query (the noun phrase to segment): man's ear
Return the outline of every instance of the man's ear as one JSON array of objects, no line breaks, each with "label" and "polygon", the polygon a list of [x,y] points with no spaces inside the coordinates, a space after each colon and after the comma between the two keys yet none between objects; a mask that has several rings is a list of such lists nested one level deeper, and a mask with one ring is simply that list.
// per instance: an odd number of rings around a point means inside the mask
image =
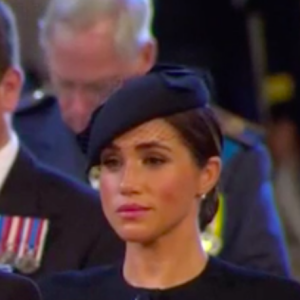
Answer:
[{"label": "man's ear", "polygon": [[23,84],[23,74],[21,70],[17,68],[11,67],[4,74],[1,81],[0,82],[0,104],[1,110],[2,112],[6,112],[13,113],[18,103],[20,97]]},{"label": "man's ear", "polygon": [[157,55],[157,43],[155,39],[153,38],[142,46],[139,52],[137,63],[136,72],[138,76],[144,75],[146,73],[153,67],[156,61]]}]

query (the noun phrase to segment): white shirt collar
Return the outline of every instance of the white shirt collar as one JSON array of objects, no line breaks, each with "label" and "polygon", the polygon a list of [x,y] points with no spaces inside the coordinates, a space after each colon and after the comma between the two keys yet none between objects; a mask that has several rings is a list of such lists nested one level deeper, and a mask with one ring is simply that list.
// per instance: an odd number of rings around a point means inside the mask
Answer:
[{"label": "white shirt collar", "polygon": [[10,138],[7,144],[1,149],[0,150],[0,192],[3,187],[5,181],[12,167],[12,166],[16,159],[19,148],[19,141],[17,136],[13,130],[10,134]]}]

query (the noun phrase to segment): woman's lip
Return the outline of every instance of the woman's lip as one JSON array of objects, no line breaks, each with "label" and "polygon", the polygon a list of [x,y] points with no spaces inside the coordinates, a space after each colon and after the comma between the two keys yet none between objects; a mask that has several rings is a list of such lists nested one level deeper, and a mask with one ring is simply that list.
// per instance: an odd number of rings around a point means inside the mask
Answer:
[{"label": "woman's lip", "polygon": [[117,210],[117,212],[122,213],[122,212],[124,213],[129,212],[127,213],[132,212],[139,212],[146,211],[150,209],[151,208],[143,206],[136,204],[123,204],[125,205],[121,205]]}]

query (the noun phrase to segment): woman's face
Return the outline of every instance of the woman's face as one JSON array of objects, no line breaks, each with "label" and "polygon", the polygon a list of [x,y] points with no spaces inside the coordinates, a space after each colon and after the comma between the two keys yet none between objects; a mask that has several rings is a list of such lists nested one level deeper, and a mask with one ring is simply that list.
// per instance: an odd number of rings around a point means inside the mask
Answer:
[{"label": "woman's face", "polygon": [[209,171],[199,168],[189,150],[182,141],[175,129],[162,119],[156,119],[140,126],[126,133],[113,141],[114,142],[101,153],[101,161],[100,190],[104,211],[110,223],[122,239],[129,242],[150,243],[171,232],[176,228],[195,225],[197,220],[199,203],[199,195],[206,192],[207,185],[210,175]]}]

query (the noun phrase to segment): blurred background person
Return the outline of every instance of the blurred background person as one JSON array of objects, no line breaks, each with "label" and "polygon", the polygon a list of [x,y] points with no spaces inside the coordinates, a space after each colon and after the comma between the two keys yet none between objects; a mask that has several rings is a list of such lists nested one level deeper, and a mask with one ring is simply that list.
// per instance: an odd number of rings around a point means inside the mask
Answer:
[{"label": "blurred background person", "polygon": [[300,126],[300,114],[294,101],[285,101],[271,105],[269,113],[269,120],[267,124],[268,143],[274,162],[274,168],[273,172],[275,193],[278,209],[283,222],[286,239],[288,246],[293,275],[300,281]]},{"label": "blurred background person", "polygon": [[127,78],[145,73],[151,68],[155,61],[156,55],[156,44],[150,30],[150,26],[152,18],[152,9],[147,1],[128,1],[122,8],[120,1],[91,0],[87,1],[66,1],[54,0],[49,2],[40,23],[40,33],[39,38],[48,70],[52,88],[56,94],[43,96],[35,101],[31,94],[28,100],[23,99],[24,105],[15,113],[15,126],[23,141],[36,156],[46,163],[82,181],[87,182],[86,169],[86,152],[89,136],[89,129],[94,113],[107,99],[114,90],[120,86],[121,82]]}]

